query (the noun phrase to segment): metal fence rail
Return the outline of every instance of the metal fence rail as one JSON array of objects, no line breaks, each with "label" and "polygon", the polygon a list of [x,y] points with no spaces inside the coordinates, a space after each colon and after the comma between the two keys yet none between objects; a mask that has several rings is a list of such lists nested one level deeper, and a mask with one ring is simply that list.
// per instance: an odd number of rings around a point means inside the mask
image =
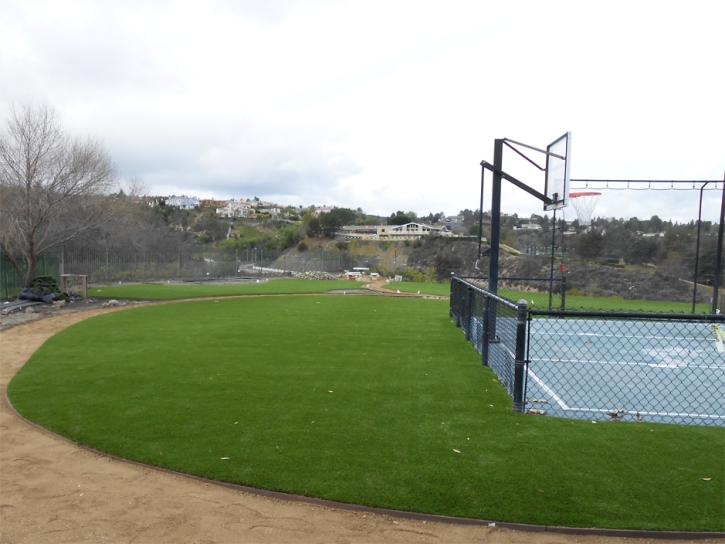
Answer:
[{"label": "metal fence rail", "polygon": [[718,329],[725,335],[725,315],[704,315],[592,312],[529,309],[525,300],[514,303],[462,278],[454,277],[451,282],[450,313],[481,355],[483,364],[491,368],[514,400],[514,410],[579,419],[673,423],[725,426],[725,343],[718,340]]}]

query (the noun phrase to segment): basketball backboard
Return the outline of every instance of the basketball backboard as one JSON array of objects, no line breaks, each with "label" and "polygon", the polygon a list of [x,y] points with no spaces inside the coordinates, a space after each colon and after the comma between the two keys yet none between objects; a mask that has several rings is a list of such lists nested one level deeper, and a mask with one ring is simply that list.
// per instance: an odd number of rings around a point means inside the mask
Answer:
[{"label": "basketball backboard", "polygon": [[547,154],[545,176],[545,196],[549,197],[553,202],[544,206],[544,211],[555,210],[568,206],[569,202],[570,165],[572,133],[568,132],[563,135],[547,146]]}]

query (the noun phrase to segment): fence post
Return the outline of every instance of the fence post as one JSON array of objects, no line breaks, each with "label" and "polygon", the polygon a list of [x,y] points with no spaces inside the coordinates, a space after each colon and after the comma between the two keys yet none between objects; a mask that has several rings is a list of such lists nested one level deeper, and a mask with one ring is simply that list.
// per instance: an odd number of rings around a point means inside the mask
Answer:
[{"label": "fence post", "polygon": [[471,341],[471,329],[472,317],[473,288],[470,286],[467,287],[466,305],[467,309],[466,314],[466,324],[465,337],[467,341]]},{"label": "fence post", "polygon": [[524,391],[526,359],[526,325],[528,313],[528,305],[526,300],[518,300],[517,322],[515,363],[513,401],[513,410],[516,412],[523,412],[525,406]]},{"label": "fence post", "polygon": [[455,317],[454,312],[455,284],[455,278],[451,278],[450,285],[450,293],[449,312],[449,316],[451,317]]},{"label": "fence post", "polygon": [[562,274],[561,285],[561,309],[562,311],[566,309],[566,276]]},{"label": "fence post", "polygon": [[482,335],[482,366],[489,366],[488,358],[489,342],[489,297],[484,294],[483,303]]}]

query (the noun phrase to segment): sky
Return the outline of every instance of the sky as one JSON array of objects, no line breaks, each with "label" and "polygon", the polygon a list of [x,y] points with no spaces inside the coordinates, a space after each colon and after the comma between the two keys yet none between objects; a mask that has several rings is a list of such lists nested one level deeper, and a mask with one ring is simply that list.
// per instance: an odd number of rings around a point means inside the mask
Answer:
[{"label": "sky", "polygon": [[[515,1],[240,0],[196,1],[0,0],[0,127],[4,130],[11,107],[32,102],[52,105],[71,135],[100,139],[112,157],[121,179],[140,178],[150,195],[186,194],[203,198],[257,198],[293,205],[332,205],[363,209],[366,213],[388,215],[398,210],[449,215],[479,207],[481,160],[493,161],[494,139],[504,137],[542,148],[566,132],[572,131],[571,177],[609,179],[722,180],[725,175],[725,43],[722,39],[723,0],[678,2],[634,0],[601,2]],[[699,191],[640,191],[603,189],[594,216],[648,218],[653,215],[679,222],[697,219]],[[541,202],[505,182],[501,211],[527,216],[544,213]],[[544,174],[509,150],[504,153],[503,170],[543,192]],[[723,183],[704,193],[703,219],[718,222]],[[486,178],[484,209],[490,209],[490,173]],[[543,166],[545,156],[529,150],[525,153]],[[567,207],[563,216],[574,220],[575,211]]]}]

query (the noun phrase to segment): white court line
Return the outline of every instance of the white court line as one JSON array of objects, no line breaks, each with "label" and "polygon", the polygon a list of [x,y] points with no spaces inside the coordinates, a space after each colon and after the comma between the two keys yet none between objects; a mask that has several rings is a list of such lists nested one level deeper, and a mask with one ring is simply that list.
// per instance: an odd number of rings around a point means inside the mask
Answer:
[{"label": "white court line", "polygon": [[[554,399],[561,409],[574,412],[601,413],[605,413],[611,411],[611,409],[594,409],[573,407],[569,407],[564,403],[563,399],[559,396],[529,369],[528,374],[540,387]],[[654,412],[634,409],[629,412],[637,412],[641,415],[656,416],[681,417],[687,417],[707,419],[721,419],[725,420],[725,415],[702,414],[694,413],[658,412]]]},{"label": "white court line", "polygon": [[573,410],[567,406],[560,397],[529,369],[528,374],[541,388],[551,396],[562,409],[567,410]]},{"label": "white court line", "polygon": [[719,370],[723,369],[725,365],[713,365],[691,364],[687,363],[682,365],[674,366],[663,366],[659,363],[643,363],[619,361],[586,360],[582,359],[562,359],[540,358],[531,358],[529,361],[555,363],[581,363],[605,365],[638,366],[645,366],[657,368],[702,368]]},{"label": "white court line", "polygon": [[[636,412],[642,415],[651,415],[675,417],[709,418],[716,419],[721,419],[725,420],[725,415],[700,414],[696,413],[686,413],[664,412],[654,412],[631,409],[628,413]],[[606,413],[612,410],[606,409],[571,408],[565,408],[570,411],[596,413]]]},{"label": "white court line", "polygon": [[556,336],[579,337],[596,337],[619,338],[651,339],[666,340],[699,340],[704,342],[708,335],[686,336],[669,336],[647,335],[610,334],[596,333],[557,333],[536,331],[532,331],[531,334],[541,336]]}]

